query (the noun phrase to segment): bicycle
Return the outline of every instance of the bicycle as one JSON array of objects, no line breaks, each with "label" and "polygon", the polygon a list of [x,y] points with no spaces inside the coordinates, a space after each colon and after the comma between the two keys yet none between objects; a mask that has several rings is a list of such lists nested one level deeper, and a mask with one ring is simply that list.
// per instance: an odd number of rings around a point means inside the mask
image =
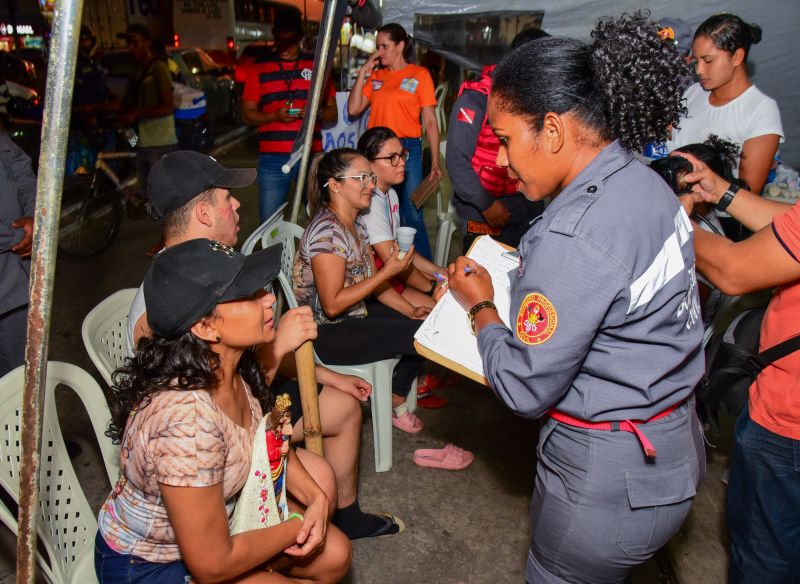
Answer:
[{"label": "bicycle", "polygon": [[129,212],[143,210],[143,203],[138,201],[131,187],[136,181],[135,173],[127,179],[122,179],[107,162],[125,159],[135,160],[136,152],[99,152],[91,174],[71,176],[65,179],[62,197],[61,219],[59,233],[59,251],[66,256],[76,258],[87,258],[96,255],[112,244],[119,230],[123,215],[123,201],[129,204]]}]

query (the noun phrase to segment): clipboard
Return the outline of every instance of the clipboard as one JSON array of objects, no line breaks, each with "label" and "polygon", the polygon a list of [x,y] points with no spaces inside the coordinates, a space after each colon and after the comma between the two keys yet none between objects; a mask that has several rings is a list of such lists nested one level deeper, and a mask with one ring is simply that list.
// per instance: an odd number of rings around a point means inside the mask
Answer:
[{"label": "clipboard", "polygon": [[[483,374],[482,360],[477,350],[477,339],[470,333],[466,312],[448,291],[438,302],[415,335],[414,346],[420,355],[476,382],[488,386],[488,381]],[[475,258],[476,248],[480,248],[477,255],[482,258],[487,258],[493,261],[492,266],[486,266],[492,276],[495,292],[495,299],[501,319],[509,326],[505,320],[509,317],[510,293],[510,282],[502,267],[508,266],[509,270],[518,267],[519,259],[514,248],[493,240],[487,235],[475,239],[466,256]],[[507,286],[500,284],[503,278],[508,282]]]},{"label": "clipboard", "polygon": [[412,194],[410,198],[411,203],[418,209],[422,207],[430,196],[437,190],[442,181],[442,176],[435,178],[429,176],[421,182]]}]

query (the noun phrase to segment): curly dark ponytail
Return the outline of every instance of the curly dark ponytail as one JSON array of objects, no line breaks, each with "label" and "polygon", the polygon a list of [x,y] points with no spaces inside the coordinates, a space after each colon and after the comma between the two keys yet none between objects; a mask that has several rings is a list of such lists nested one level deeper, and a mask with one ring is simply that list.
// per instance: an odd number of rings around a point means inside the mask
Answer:
[{"label": "curly dark ponytail", "polygon": [[[109,396],[111,419],[106,434],[116,444],[121,442],[129,415],[134,411],[148,406],[152,395],[164,390],[213,390],[218,384],[216,373],[219,367],[219,356],[209,348],[208,343],[197,337],[190,331],[175,339],[166,339],[156,336],[141,338],[134,356],[127,358],[125,364],[113,374],[113,382]],[[261,403],[263,411],[268,411],[274,406],[274,398],[267,385],[254,348],[250,347],[241,357],[237,370],[249,387],[253,395]]]},{"label": "curly dark ponytail", "polygon": [[681,79],[689,74],[688,66],[673,44],[665,42],[659,35],[659,26],[648,20],[649,12],[638,12],[632,15],[624,14],[616,19],[603,18],[592,32],[592,63],[597,81],[605,97],[606,113],[605,118],[613,134],[631,150],[640,151],[651,141],[663,141],[668,137],[667,129],[670,124],[676,125],[684,111]]},{"label": "curly dark ponytail", "polygon": [[571,112],[604,140],[618,139],[629,149],[641,151],[648,142],[666,140],[668,125],[676,125],[684,111],[680,78],[689,74],[689,68],[673,44],[659,38],[657,25],[647,20],[648,12],[637,13],[602,19],[592,32],[592,45],[565,38],[546,38],[526,43],[502,60],[494,72],[493,94],[507,111],[527,118],[535,131],[540,130],[544,115],[549,112],[560,114]]}]

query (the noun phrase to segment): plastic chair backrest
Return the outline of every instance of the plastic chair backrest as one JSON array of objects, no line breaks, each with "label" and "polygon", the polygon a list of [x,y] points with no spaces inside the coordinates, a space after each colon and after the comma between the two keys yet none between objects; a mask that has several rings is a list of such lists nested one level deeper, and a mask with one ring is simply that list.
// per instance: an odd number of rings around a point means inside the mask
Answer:
[{"label": "plastic chair backrest", "polygon": [[268,247],[265,241],[265,236],[276,223],[283,220],[284,210],[288,203],[284,203],[265,221],[255,230],[251,234],[244,243],[241,248],[241,253],[245,255],[250,255],[255,249],[260,242],[262,249]]},{"label": "plastic chair backrest", "polygon": [[[110,416],[100,387],[88,373],[73,365],[49,361],[43,407],[43,424],[40,466],[38,530],[40,540],[47,554],[49,566],[40,562],[40,566],[50,582],[60,583],[77,582],[96,582],[93,561],[97,521],[79,483],[65,445],[58,419],[54,392],[58,385],[65,385],[76,391],[86,407],[92,421],[110,479],[112,473],[113,447],[103,433],[105,424]],[[0,427],[2,431],[0,442],[0,484],[15,500],[19,501],[19,485],[21,450],[20,429],[24,379],[24,367],[19,367],[0,379]],[[0,518],[5,523],[9,518],[7,514],[0,513]]]},{"label": "plastic chair backrest", "polygon": [[436,102],[435,110],[435,115],[440,134],[440,135],[445,133],[447,129],[447,117],[444,113],[444,103],[449,92],[449,82],[442,82],[435,88],[435,92],[434,94]]},{"label": "plastic chair backrest", "polygon": [[84,319],[82,326],[82,336],[85,347],[90,358],[99,371],[105,382],[110,386],[112,382],[111,377],[114,371],[120,367],[128,355],[126,341],[128,313],[137,291],[134,287],[117,291],[93,308]]},{"label": "plastic chair backrest", "polygon": [[262,240],[264,248],[279,244],[283,244],[283,250],[281,256],[281,272],[291,283],[292,270],[297,247],[295,240],[303,237],[304,229],[298,225],[287,221],[278,221],[269,231],[265,233]]}]

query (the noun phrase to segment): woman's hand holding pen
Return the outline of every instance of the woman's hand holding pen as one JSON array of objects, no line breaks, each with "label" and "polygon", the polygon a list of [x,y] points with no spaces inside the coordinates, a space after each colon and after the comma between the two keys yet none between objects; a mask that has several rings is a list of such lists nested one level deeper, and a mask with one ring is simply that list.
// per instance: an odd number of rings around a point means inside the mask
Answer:
[{"label": "woman's hand holding pen", "polygon": [[458,302],[466,311],[480,302],[486,300],[491,300],[495,297],[491,278],[487,270],[469,258],[462,256],[448,266],[448,286]]}]

